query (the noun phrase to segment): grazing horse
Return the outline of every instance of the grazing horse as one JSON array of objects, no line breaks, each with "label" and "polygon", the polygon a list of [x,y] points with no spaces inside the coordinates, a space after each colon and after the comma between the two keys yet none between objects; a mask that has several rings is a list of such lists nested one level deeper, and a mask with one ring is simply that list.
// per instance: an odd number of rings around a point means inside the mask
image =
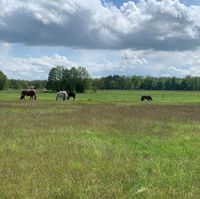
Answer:
[{"label": "grazing horse", "polygon": [[68,93],[67,91],[68,97],[67,99],[69,100],[70,96],[71,98],[72,96],[75,101],[76,94],[74,92],[70,91]]},{"label": "grazing horse", "polygon": [[149,95],[147,96],[145,95],[141,97],[141,101],[148,100],[149,101],[153,101],[152,97]]},{"label": "grazing horse", "polygon": [[67,98],[68,100],[68,95],[66,91],[59,91],[58,93],[57,91],[56,100],[58,100],[58,98],[61,98],[64,102]]},{"label": "grazing horse", "polygon": [[33,99],[33,96],[36,101],[36,94],[34,90],[22,90],[21,94],[21,98],[19,99],[24,99],[25,101],[25,96],[30,96],[30,100]]}]

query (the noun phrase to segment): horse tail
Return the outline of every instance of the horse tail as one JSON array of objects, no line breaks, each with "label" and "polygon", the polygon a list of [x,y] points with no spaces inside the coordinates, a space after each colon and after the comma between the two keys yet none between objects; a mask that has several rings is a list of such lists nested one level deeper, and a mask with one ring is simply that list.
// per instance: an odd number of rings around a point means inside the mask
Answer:
[{"label": "horse tail", "polygon": [[34,97],[36,101],[36,93],[34,96]]}]

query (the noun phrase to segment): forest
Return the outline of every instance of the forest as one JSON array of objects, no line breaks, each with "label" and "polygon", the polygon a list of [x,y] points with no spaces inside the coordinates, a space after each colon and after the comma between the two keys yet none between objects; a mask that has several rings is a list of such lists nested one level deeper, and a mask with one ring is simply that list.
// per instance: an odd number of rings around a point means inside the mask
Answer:
[{"label": "forest", "polygon": [[107,90],[107,89],[114,90],[200,90],[200,77],[191,76],[187,76],[182,78],[174,77],[165,77],[139,76],[133,75],[127,76],[113,75],[105,76],[107,77],[94,78],[89,75],[89,73],[85,67],[74,67],[67,69],[62,66],[58,66],[56,67],[52,67],[48,75],[48,80],[30,80],[10,79],[0,70],[0,90],[7,89],[17,89],[15,90],[32,88],[42,90],[58,91],[61,90],[71,90],[82,93],[87,90],[91,90],[96,91],[100,89]]}]

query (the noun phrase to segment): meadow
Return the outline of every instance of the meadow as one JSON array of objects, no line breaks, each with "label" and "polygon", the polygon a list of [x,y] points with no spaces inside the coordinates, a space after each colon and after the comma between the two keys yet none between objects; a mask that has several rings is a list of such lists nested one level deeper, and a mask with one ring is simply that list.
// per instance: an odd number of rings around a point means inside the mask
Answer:
[{"label": "meadow", "polygon": [[[0,198],[7,199],[14,198],[41,199],[90,198],[118,198],[122,199],[137,198],[173,198],[200,198],[200,92],[180,91],[98,91],[97,93],[89,92],[77,95],[76,101],[55,101],[55,93],[38,92],[36,101],[30,101],[26,96],[26,100],[19,100],[20,92],[16,91],[0,91]],[[153,98],[153,102],[139,102],[142,94],[150,94]]]}]

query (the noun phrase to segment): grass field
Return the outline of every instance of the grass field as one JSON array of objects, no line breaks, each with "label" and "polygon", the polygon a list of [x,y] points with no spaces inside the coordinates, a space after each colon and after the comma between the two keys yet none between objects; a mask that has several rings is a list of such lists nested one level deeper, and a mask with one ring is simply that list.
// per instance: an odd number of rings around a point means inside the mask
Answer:
[{"label": "grass field", "polygon": [[[54,199],[77,198],[151,198],[174,198],[189,199],[200,198],[200,92],[151,91],[103,91],[95,93],[90,92],[83,94],[77,94],[77,101],[55,101],[55,93],[37,93],[37,101],[19,100],[20,93],[15,91],[1,91],[0,96],[0,198]],[[142,94],[149,94],[153,97],[154,101],[150,103],[139,101]]]},{"label": "grass field", "polygon": [[[86,103],[87,101],[92,102],[121,102],[140,103],[140,99],[142,95],[151,95],[156,103],[193,103],[197,102],[200,103],[200,91],[118,91],[108,90],[106,91],[99,91],[95,93],[93,92],[87,92],[83,94],[78,94],[76,100],[77,101]],[[12,91],[0,91],[0,101],[18,101],[20,97],[20,91],[14,91],[10,90]],[[51,93],[39,92],[37,95],[39,101],[44,101],[42,100],[49,101],[55,101],[56,94],[55,93]]]}]

